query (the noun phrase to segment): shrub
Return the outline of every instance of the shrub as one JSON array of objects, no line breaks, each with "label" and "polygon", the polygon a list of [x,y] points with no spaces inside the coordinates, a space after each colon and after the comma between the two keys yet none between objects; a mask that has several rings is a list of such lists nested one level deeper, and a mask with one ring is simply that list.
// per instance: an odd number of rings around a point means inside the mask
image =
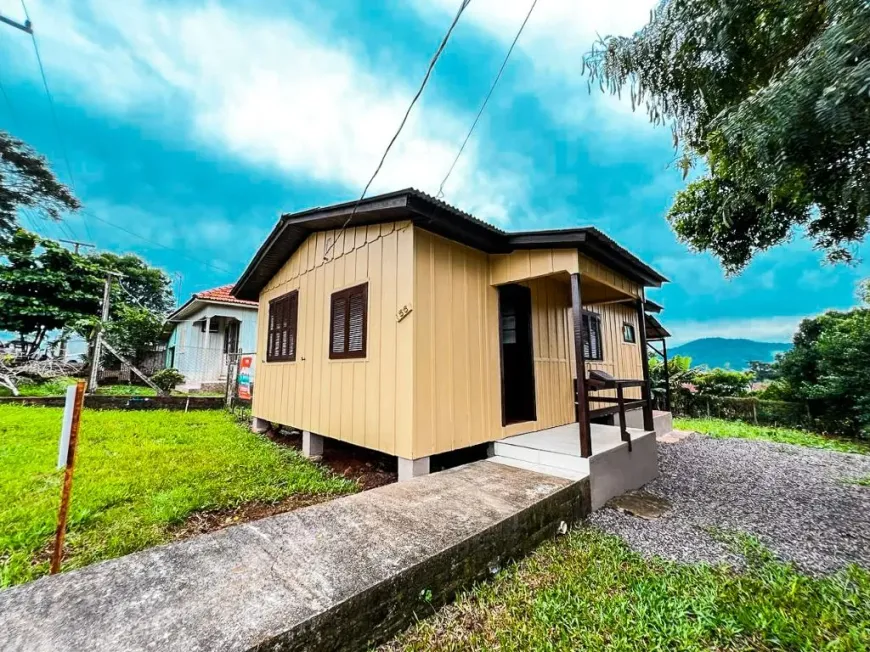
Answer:
[{"label": "shrub", "polygon": [[168,368],[159,371],[152,375],[150,380],[164,392],[170,392],[178,385],[184,382],[185,378],[176,368]]}]

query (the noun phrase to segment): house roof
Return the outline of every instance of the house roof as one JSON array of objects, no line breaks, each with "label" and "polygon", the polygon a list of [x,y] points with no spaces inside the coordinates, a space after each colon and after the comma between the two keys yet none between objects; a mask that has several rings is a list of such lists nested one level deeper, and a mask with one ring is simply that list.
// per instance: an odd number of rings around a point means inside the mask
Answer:
[{"label": "house roof", "polygon": [[234,296],[231,293],[234,286],[229,284],[206,290],[194,293],[187,301],[166,318],[167,324],[178,320],[188,314],[197,303],[223,303],[238,306],[244,308],[258,309],[258,301],[242,299]]},{"label": "house roof", "polygon": [[198,299],[254,306],[258,305],[257,301],[241,299],[233,296],[231,292],[234,286],[232,283],[215,288],[195,293],[191,297]]},{"label": "house roof", "polygon": [[650,340],[661,340],[670,337],[671,335],[654,316],[647,314],[645,317],[645,324],[647,339]]},{"label": "house roof", "polygon": [[419,227],[488,253],[507,253],[520,249],[553,248],[573,248],[644,286],[660,287],[667,279],[595,227],[517,232],[505,232],[461,210],[416,189],[410,188],[364,199],[354,211],[355,201],[283,215],[251,261],[239,280],[232,289],[232,295],[243,300],[257,299],[261,290],[305,240],[314,232],[341,228],[353,213],[352,226],[359,226],[408,219]]}]

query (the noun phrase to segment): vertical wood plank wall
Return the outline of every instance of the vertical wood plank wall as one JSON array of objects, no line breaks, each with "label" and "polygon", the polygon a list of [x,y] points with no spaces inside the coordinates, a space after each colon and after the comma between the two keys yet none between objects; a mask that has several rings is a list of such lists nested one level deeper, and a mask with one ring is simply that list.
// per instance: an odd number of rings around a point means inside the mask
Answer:
[{"label": "vertical wood plank wall", "polygon": [[[324,252],[337,232],[324,232],[311,235],[260,293],[254,402],[253,416],[403,457],[411,457],[412,442],[414,311],[398,323],[397,312],[402,306],[414,304],[414,231],[409,221],[347,229],[330,254],[331,261],[324,261]],[[363,359],[329,360],[330,293],[368,281],[367,357]],[[298,288],[299,292],[297,361],[266,363],[269,300]]]},{"label": "vertical wood plank wall", "polygon": [[572,422],[574,416],[567,308],[571,305],[566,274],[561,281],[554,277],[540,278],[525,282],[532,292],[534,361],[536,382],[537,421],[502,427],[499,336],[498,329],[498,291],[490,284],[491,257],[484,253],[415,228],[414,246],[415,250],[414,417],[414,458],[495,440],[508,435],[523,433]]},{"label": "vertical wood plank wall", "polygon": [[[637,324],[637,314],[633,304],[613,304],[584,306],[584,308],[599,315],[601,319],[601,328],[603,344],[603,361],[586,361],[587,372],[594,369],[601,370],[621,379],[643,379],[642,361],[639,341],[633,344],[624,342],[622,328],[624,323],[632,324],[639,339]],[[624,391],[627,398],[641,398],[640,388],[629,388]],[[612,404],[590,402],[590,409],[612,407]],[[615,396],[615,390],[597,392],[602,396]],[[571,354],[573,357],[573,324],[569,322],[571,333]],[[576,375],[576,371],[572,370],[572,380]]]}]

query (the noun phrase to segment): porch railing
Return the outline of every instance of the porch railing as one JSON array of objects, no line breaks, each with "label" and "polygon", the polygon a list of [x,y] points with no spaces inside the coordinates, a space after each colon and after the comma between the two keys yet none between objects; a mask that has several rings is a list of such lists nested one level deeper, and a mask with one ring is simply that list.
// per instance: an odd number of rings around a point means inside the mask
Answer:
[{"label": "porch railing", "polygon": [[[644,430],[651,431],[654,427],[651,400],[643,398],[626,398],[625,390],[631,388],[641,388],[641,395],[650,396],[648,392],[644,391],[647,387],[647,381],[630,379],[613,379],[604,382],[600,382],[593,386],[587,380],[586,389],[586,414],[593,418],[618,414],[622,441],[627,442],[629,453],[632,449],[632,444],[626,421],[626,412],[639,408],[643,410],[643,422]],[[591,409],[591,403],[600,403],[612,405],[613,407],[600,408],[595,410]],[[615,390],[617,396],[600,396],[598,391]],[[575,379],[575,397],[577,396]]]}]

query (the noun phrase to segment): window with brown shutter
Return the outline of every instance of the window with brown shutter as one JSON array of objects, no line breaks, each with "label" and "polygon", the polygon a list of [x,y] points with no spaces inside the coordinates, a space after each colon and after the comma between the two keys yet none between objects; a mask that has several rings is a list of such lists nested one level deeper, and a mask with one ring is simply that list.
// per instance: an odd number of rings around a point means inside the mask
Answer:
[{"label": "window with brown shutter", "polygon": [[298,300],[298,289],[272,300],[269,304],[267,348],[266,357],[267,362],[287,361],[296,361],[297,336]]},{"label": "window with brown shutter", "polygon": [[585,360],[603,360],[603,356],[601,330],[600,316],[594,313],[584,311],[582,316],[583,330],[583,351]]},{"label": "window with brown shutter", "polygon": [[330,326],[330,359],[362,358],[366,356],[367,322],[367,293],[368,283],[336,292],[331,295]]}]

